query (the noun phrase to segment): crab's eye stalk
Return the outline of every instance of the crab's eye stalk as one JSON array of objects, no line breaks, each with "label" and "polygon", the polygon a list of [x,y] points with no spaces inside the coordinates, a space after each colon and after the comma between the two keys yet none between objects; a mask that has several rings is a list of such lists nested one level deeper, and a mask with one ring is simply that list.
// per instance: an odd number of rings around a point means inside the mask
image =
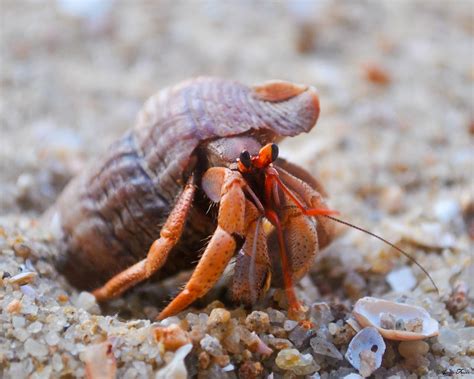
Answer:
[{"label": "crab's eye stalk", "polygon": [[252,162],[250,154],[247,150],[243,150],[240,154],[238,162],[240,171],[246,171],[250,169],[252,165]]},{"label": "crab's eye stalk", "polygon": [[278,158],[278,156],[279,150],[277,145],[273,143],[269,143],[260,149],[258,156],[254,159],[252,160],[253,164],[256,168],[264,168],[268,166]]},{"label": "crab's eye stalk", "polygon": [[277,145],[273,143],[272,145],[271,143],[271,161],[273,162],[278,158],[279,150],[278,146]]}]

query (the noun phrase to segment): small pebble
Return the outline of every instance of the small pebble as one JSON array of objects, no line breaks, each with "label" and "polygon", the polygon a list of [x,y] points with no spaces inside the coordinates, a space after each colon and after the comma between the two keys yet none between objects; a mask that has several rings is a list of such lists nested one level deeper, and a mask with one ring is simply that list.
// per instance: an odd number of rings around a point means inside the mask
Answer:
[{"label": "small pebble", "polygon": [[461,216],[461,207],[458,201],[454,199],[443,199],[436,202],[433,207],[434,213],[435,215],[441,222],[446,223],[450,222],[457,218]]},{"label": "small pebble", "polygon": [[12,319],[12,323],[13,327],[17,329],[22,328],[26,325],[26,320],[24,317],[20,316],[13,316]]},{"label": "small pebble", "polygon": [[40,343],[35,340],[31,338],[28,338],[25,343],[24,346],[26,352],[31,355],[37,358],[41,358],[46,356],[48,353],[48,349],[45,344]]},{"label": "small pebble", "polygon": [[386,279],[393,291],[399,292],[403,292],[408,291],[415,287],[417,281],[410,267],[404,267],[391,271],[386,277]]},{"label": "small pebble", "polygon": [[338,331],[339,330],[339,326],[337,324],[333,323],[329,323],[328,326],[328,330],[331,335],[335,335]]},{"label": "small pebble", "polygon": [[469,289],[468,285],[464,282],[458,282],[455,286],[451,294],[446,302],[446,306],[449,312],[453,315],[463,310],[467,307],[469,303],[468,298],[468,293]]},{"label": "small pebble", "polygon": [[285,314],[282,312],[278,310],[271,308],[267,309],[267,311],[269,318],[270,322],[273,324],[283,324],[286,319]]},{"label": "small pebble", "polygon": [[276,365],[281,369],[290,371],[297,375],[309,375],[319,370],[319,366],[314,362],[313,357],[309,354],[301,354],[298,350],[294,349],[282,349],[278,354],[275,360]]},{"label": "small pebble", "polygon": [[198,357],[199,367],[206,370],[209,365],[211,360],[209,355],[206,351],[202,351],[199,355]]},{"label": "small pebble", "polygon": [[31,255],[32,251],[32,249],[26,244],[22,242],[15,242],[12,247],[16,254],[16,255],[25,259],[29,257]]},{"label": "small pebble", "polygon": [[343,283],[343,287],[347,296],[351,299],[355,300],[363,296],[364,292],[367,287],[367,284],[365,280],[361,275],[354,271],[350,271],[345,277]]},{"label": "small pebble", "polygon": [[20,289],[23,294],[33,299],[36,298],[36,291],[32,286],[28,285],[23,285],[19,287],[21,288]]},{"label": "small pebble", "polygon": [[64,365],[61,356],[57,353],[53,355],[52,360],[52,364],[53,368],[56,372],[60,372],[63,369]]},{"label": "small pebble", "polygon": [[294,329],[298,324],[298,322],[293,320],[285,320],[284,324],[283,325],[284,330],[288,332]]},{"label": "small pebble", "polygon": [[223,350],[221,345],[218,339],[208,334],[206,334],[204,338],[200,341],[200,345],[202,349],[209,353],[211,355],[215,357],[223,355]]},{"label": "small pebble", "polygon": [[283,327],[279,326],[274,326],[272,325],[269,330],[268,333],[278,338],[286,338],[287,334],[287,332]]},{"label": "small pebble", "polygon": [[429,349],[429,344],[424,341],[420,340],[416,341],[403,341],[399,344],[398,348],[399,354],[405,358],[410,358],[416,355],[425,355],[428,353]]},{"label": "small pebble", "polygon": [[264,368],[260,362],[246,361],[240,366],[238,373],[238,377],[241,379],[256,379],[260,377],[261,377]]},{"label": "small pebble", "polygon": [[380,315],[380,326],[385,329],[391,329],[391,330],[395,329],[396,321],[396,319],[394,315],[388,312],[382,312]]},{"label": "small pebble", "polygon": [[258,311],[253,311],[252,313],[248,315],[245,321],[245,324],[249,330],[254,331],[257,333],[262,333],[268,330],[270,326],[270,320],[268,314],[264,312]]},{"label": "small pebble", "polygon": [[68,301],[69,299],[69,297],[65,294],[61,294],[57,296],[57,301],[61,303],[64,303]]},{"label": "small pebble", "polygon": [[7,306],[7,312],[14,314],[19,313],[21,310],[21,301],[17,299],[13,299]]},{"label": "small pebble", "polygon": [[87,311],[97,310],[98,309],[98,305],[97,304],[96,299],[91,293],[83,291],[79,295],[74,303],[75,307],[81,308]]},{"label": "small pebble", "polygon": [[407,331],[419,333],[423,331],[423,320],[420,318],[414,318],[406,321],[405,326]]},{"label": "small pebble", "polygon": [[[214,357],[214,362],[223,368],[228,367],[230,363],[230,359],[229,355],[225,354],[222,355]],[[226,371],[230,371],[228,368],[227,370],[223,370]]]},{"label": "small pebble", "polygon": [[315,353],[337,359],[338,360],[342,360],[343,358],[342,354],[339,351],[332,343],[322,338],[318,337],[315,337],[310,340],[310,344],[312,348]]},{"label": "small pebble", "polygon": [[34,334],[40,332],[43,327],[43,324],[41,323],[42,322],[36,321],[34,322],[28,326],[27,331]]},{"label": "small pebble", "polygon": [[395,323],[395,329],[398,330],[405,331],[407,330],[405,325],[405,321],[404,320],[400,318],[401,319],[397,319]]},{"label": "small pebble", "polygon": [[207,321],[208,328],[212,328],[218,325],[227,323],[230,319],[230,312],[225,309],[221,308],[216,308],[211,311],[211,312]]},{"label": "small pebble", "polygon": [[53,332],[50,332],[45,335],[45,341],[48,345],[53,346],[57,345],[59,343],[60,339],[59,335],[57,333]]},{"label": "small pebble", "polygon": [[302,349],[309,344],[309,340],[314,336],[315,336],[318,330],[315,328],[307,328],[301,325],[297,325],[288,335],[289,340],[293,343],[296,348]]},{"label": "small pebble", "polygon": [[[357,332],[351,324],[349,324],[350,320],[347,320],[348,323],[339,328],[337,332],[333,337],[332,341],[335,345],[339,347],[347,345]],[[355,319],[354,322],[356,322]]]},{"label": "small pebble", "polygon": [[179,325],[175,324],[170,325],[165,327],[157,327],[154,331],[156,340],[164,344],[165,349],[169,351],[174,351],[178,349],[178,348],[191,342],[191,340],[188,333],[182,329]]},{"label": "small pebble", "polygon": [[366,63],[363,67],[364,75],[367,81],[377,85],[384,86],[390,84],[391,80],[389,72],[384,68],[376,63],[372,62],[370,63]]},{"label": "small pebble", "polygon": [[[343,377],[343,379],[362,379],[362,376],[358,374],[355,373],[351,373]],[[395,379],[394,377],[393,379]]]},{"label": "small pebble", "polygon": [[311,321],[318,325],[325,325],[334,320],[334,317],[328,304],[324,302],[313,303],[310,307],[310,317]]},{"label": "small pebble", "polygon": [[268,345],[276,349],[276,350],[280,350],[293,347],[293,345],[289,340],[282,338],[276,338],[269,336],[267,339],[267,341]]}]

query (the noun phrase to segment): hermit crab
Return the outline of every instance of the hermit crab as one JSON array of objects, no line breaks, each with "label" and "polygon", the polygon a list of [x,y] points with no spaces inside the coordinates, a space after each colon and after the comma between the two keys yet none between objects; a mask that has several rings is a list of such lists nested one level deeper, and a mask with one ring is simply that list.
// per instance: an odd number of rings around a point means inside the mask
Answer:
[{"label": "hermit crab", "polygon": [[272,285],[285,287],[290,315],[297,315],[302,307],[295,294],[294,285],[309,269],[318,251],[329,244],[334,235],[334,211],[328,209],[323,197],[325,193],[320,183],[303,169],[278,157],[278,141],[287,136],[294,136],[312,129],[319,115],[319,100],[314,88],[281,81],[274,81],[251,87],[230,80],[205,77],[187,81],[159,92],[146,102],[134,127],[113,144],[105,155],[68,184],[56,203],[43,218],[57,236],[60,246],[57,266],[74,286],[91,291],[99,302],[106,301],[147,279],[160,280],[183,269],[191,268],[199,260],[188,283],[158,316],[162,319],[180,312],[211,289],[233,259],[234,267],[230,287],[231,296],[236,302],[253,303],[259,300]]}]

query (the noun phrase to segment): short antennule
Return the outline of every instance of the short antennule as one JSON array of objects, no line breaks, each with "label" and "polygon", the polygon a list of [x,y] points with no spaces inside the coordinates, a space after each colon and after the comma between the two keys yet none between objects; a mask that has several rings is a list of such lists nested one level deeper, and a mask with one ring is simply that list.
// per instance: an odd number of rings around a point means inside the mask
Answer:
[{"label": "short antennule", "polygon": [[335,217],[328,215],[322,215],[334,221],[348,226],[365,233],[381,241],[390,246],[400,253],[406,257],[422,270],[422,271],[429,279],[439,295],[440,293],[439,289],[436,284],[427,270],[410,255],[394,244],[383,238],[365,229],[352,224]]}]

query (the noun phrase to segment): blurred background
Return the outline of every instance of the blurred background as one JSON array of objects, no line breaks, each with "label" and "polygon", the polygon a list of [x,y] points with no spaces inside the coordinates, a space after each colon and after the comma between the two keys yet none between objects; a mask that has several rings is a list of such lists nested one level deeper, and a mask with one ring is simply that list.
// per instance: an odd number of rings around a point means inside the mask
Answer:
[{"label": "blurred background", "polygon": [[321,178],[328,188],[334,207],[351,219],[366,225],[416,209],[435,215],[455,207],[468,192],[473,170],[472,142],[474,133],[473,112],[473,1],[393,1],[196,1],[68,0],[46,1],[0,0],[0,53],[0,213],[38,215],[53,202],[61,188],[88,160],[96,157],[125,130],[133,125],[137,113],[145,99],[161,88],[197,75],[213,75],[236,79],[251,84],[271,79],[283,79],[315,86],[319,91],[322,110],[318,124],[310,134],[286,141],[281,148],[282,154]]}]

